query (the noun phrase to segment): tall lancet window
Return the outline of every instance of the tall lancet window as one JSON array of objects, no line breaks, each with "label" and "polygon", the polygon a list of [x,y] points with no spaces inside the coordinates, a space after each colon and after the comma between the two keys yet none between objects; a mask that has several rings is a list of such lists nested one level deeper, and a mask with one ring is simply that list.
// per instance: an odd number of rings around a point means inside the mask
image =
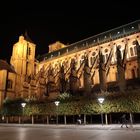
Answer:
[{"label": "tall lancet window", "polygon": [[90,58],[90,63],[92,66],[95,60],[96,52],[93,52],[91,57]]},{"label": "tall lancet window", "polygon": [[130,49],[130,55],[133,56],[134,56],[134,52],[132,46]]},{"label": "tall lancet window", "polygon": [[29,43],[27,43],[27,55],[31,55],[31,47],[29,47]]},{"label": "tall lancet window", "polygon": [[80,61],[80,63],[81,65],[84,60],[84,55],[82,55]]},{"label": "tall lancet window", "polygon": [[135,57],[137,54],[137,49],[135,45],[134,47],[134,51]]},{"label": "tall lancet window", "polygon": [[107,49],[106,48],[104,52],[103,59],[104,63],[106,63],[108,59],[109,54],[109,50]]}]

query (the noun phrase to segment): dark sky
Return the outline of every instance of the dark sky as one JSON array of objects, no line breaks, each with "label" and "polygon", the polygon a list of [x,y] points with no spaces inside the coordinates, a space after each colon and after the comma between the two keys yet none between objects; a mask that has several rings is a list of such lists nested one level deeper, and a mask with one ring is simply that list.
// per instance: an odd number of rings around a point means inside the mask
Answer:
[{"label": "dark sky", "polygon": [[47,53],[49,44],[53,43],[58,40],[65,44],[72,43],[111,29],[136,20],[140,19],[140,12],[138,4],[133,1],[131,3],[127,1],[123,2],[119,1],[110,3],[101,3],[103,2],[94,3],[94,1],[90,3],[84,3],[80,4],[74,3],[68,3],[67,1],[64,3],[58,3],[54,2],[46,4],[40,1],[31,3],[27,3],[22,1],[17,1],[19,2],[11,5],[9,2],[9,7],[3,8],[0,12],[0,58],[9,60],[11,56],[12,52],[12,48],[13,44],[17,42],[19,35],[24,34],[25,30],[27,30],[30,37],[34,42],[37,46],[36,47],[36,55],[41,54]]}]

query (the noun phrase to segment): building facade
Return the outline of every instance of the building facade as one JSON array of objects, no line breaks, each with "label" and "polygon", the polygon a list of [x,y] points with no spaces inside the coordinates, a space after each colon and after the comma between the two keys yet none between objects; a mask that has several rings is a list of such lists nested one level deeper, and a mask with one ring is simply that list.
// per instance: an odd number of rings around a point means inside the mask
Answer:
[{"label": "building facade", "polygon": [[49,53],[42,55],[37,61],[35,58],[35,51],[36,45],[31,41],[27,35],[19,37],[19,41],[14,45],[9,67],[13,69],[13,71],[9,71],[4,68],[0,69],[0,77],[2,77],[0,80],[0,98],[1,106],[5,98],[11,98],[13,99],[22,97],[22,98],[42,100],[49,99],[55,99],[58,95],[62,93],[67,92],[75,96],[85,96],[90,97],[97,93],[110,92],[116,92],[125,93],[126,90],[135,89],[139,89],[140,65],[140,21],[136,21],[134,22],[105,32],[80,41],[69,45],[65,45],[60,42],[59,41],[53,44],[49,45]]}]

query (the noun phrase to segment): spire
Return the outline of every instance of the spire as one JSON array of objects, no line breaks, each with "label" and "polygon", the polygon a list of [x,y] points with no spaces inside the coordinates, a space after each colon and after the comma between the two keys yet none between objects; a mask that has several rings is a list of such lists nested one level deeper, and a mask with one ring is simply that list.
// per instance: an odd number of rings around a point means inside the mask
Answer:
[{"label": "spire", "polygon": [[27,30],[25,30],[24,36],[25,40],[30,42],[33,43],[34,43],[30,38],[27,32]]}]

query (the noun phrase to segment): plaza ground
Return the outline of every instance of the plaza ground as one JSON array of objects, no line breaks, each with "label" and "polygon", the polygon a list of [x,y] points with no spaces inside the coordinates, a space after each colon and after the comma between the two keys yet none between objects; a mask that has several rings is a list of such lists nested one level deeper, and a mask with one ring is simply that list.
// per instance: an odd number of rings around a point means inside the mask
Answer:
[{"label": "plaza ground", "polygon": [[37,140],[125,140],[123,139],[132,140],[139,140],[140,138],[140,125],[138,124],[133,125],[133,127],[129,125],[129,128],[121,128],[120,125],[74,125],[42,125],[38,124],[34,125],[28,124],[0,124],[0,140],[32,140],[30,139]]}]

